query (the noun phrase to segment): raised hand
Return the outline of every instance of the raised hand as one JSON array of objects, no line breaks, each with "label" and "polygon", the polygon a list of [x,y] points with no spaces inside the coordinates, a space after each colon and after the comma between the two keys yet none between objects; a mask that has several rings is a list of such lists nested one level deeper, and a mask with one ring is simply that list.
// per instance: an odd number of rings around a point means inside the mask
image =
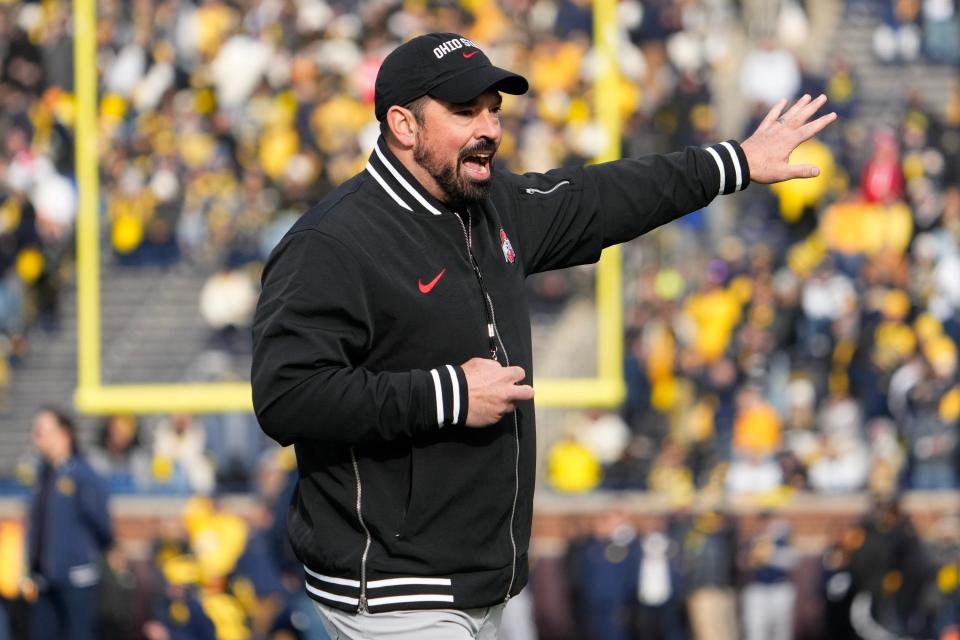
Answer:
[{"label": "raised hand", "polygon": [[783,112],[788,100],[781,100],[773,106],[753,134],[742,143],[741,147],[748,161],[751,181],[767,184],[797,178],[811,178],[819,175],[819,167],[809,164],[789,165],[789,156],[797,146],[816,135],[837,118],[836,113],[829,113],[809,122],[808,121],[827,101],[825,94],[813,99],[808,95],[803,95],[787,112]]},{"label": "raised hand", "polygon": [[534,394],[532,386],[517,384],[525,378],[525,371],[518,366],[506,367],[491,359],[474,358],[461,365],[466,378],[468,390],[468,413],[466,423],[468,427],[484,427],[498,422],[502,417],[516,408],[516,402],[532,399]]}]

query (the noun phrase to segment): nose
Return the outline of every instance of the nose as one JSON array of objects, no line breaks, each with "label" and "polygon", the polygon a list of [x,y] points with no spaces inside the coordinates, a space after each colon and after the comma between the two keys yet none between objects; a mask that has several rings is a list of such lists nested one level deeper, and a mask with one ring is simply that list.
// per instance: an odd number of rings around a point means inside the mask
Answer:
[{"label": "nose", "polygon": [[499,144],[501,136],[501,126],[498,114],[489,109],[484,109],[477,118],[476,129],[474,133],[476,138],[488,138]]}]

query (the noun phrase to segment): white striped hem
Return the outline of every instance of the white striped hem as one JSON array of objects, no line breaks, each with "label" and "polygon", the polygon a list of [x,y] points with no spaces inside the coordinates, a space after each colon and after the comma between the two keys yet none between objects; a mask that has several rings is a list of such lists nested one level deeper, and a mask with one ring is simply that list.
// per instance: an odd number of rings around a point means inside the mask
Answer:
[{"label": "white striped hem", "polygon": [[372,175],[383,188],[392,198],[396,202],[405,209],[412,212],[412,208],[403,201],[392,189],[373,167],[368,161],[365,169]]},{"label": "white striped hem", "polygon": [[394,596],[368,599],[368,605],[372,607],[386,605],[402,603],[429,602],[440,602],[453,603],[455,598],[451,595],[437,594],[423,594],[418,595]]},{"label": "white striped hem", "polygon": [[379,148],[379,142],[374,147],[375,152],[390,172],[411,195],[427,209],[435,215],[441,215],[441,212],[434,207],[413,187],[409,183],[391,164]]},{"label": "white striped hem", "polygon": [[321,581],[329,583],[359,588],[360,582],[356,580],[328,576],[315,572],[305,565],[304,564],[304,569],[307,574]]},{"label": "white striped hem", "polygon": [[720,177],[720,184],[718,192],[718,195],[722,195],[725,187],[725,172],[722,159],[717,151],[711,147],[706,147],[706,149],[714,158],[718,166]]},{"label": "white striped hem", "polygon": [[439,376],[439,374],[436,369],[429,370],[434,383],[436,397],[437,417],[438,425],[442,427],[444,423],[443,408],[443,397],[442,388]]},{"label": "white striped hem", "polygon": [[322,598],[355,606],[359,604],[359,599],[330,593],[316,588],[308,583],[305,583],[307,591]]},{"label": "white striped hem", "polygon": [[[410,576],[406,577],[392,578],[369,581],[366,586],[369,588],[381,588],[394,586],[415,585],[451,586],[453,581],[449,578],[441,578],[419,577]],[[351,579],[328,576],[314,571],[305,565],[303,565],[305,572],[312,577],[320,581],[328,583],[358,588],[360,587],[360,581]]]},{"label": "white striped hem", "polygon": [[450,374],[452,386],[452,423],[456,425],[459,421],[460,407],[460,392],[458,380],[453,366],[448,364],[446,367]]},{"label": "white striped hem", "polygon": [[371,589],[408,585],[452,586],[452,581],[448,578],[419,578],[411,577],[409,578],[395,578],[376,580],[368,582],[367,587]]},{"label": "white striped hem", "polygon": [[720,143],[729,153],[731,157],[735,170],[736,183],[735,187],[735,191],[740,191],[742,187],[742,172],[740,160],[731,144],[726,141]]}]

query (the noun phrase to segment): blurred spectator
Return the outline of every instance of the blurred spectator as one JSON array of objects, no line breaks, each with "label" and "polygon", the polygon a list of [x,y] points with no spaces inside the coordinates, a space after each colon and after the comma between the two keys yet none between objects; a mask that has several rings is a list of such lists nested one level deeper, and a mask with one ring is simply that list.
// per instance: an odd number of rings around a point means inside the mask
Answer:
[{"label": "blurred spectator", "polygon": [[257,297],[257,291],[249,274],[242,270],[224,269],[210,277],[204,285],[200,295],[200,310],[204,319],[214,331],[212,341],[213,347],[232,352],[248,352],[251,339],[249,330]]},{"label": "blurred spectator", "polygon": [[162,581],[153,618],[143,625],[143,635],[149,640],[213,640],[217,638],[216,629],[211,619],[202,606],[197,591],[198,569],[194,560],[188,556],[175,556],[163,561],[160,574]]},{"label": "blurred spectator", "polygon": [[738,632],[735,585],[736,574],[736,533],[729,517],[717,510],[710,510],[696,516],[693,523],[683,542],[683,552],[685,572],[684,582],[687,587],[687,607],[694,640],[734,640],[739,637]]},{"label": "blurred spectator", "polygon": [[958,572],[960,568],[960,522],[955,514],[946,514],[934,524],[930,542],[932,562],[936,570],[936,577],[931,585],[929,607],[936,619],[932,625],[941,638],[950,637],[949,633],[956,633],[960,628],[960,594],[958,590],[960,579]]},{"label": "blurred spectator", "polygon": [[634,633],[650,640],[685,640],[687,636],[683,606],[685,596],[679,545],[668,537],[667,533],[658,527],[651,527],[642,537],[638,593],[639,609]]},{"label": "blurred spectator", "polygon": [[856,437],[844,434],[831,434],[823,436],[820,450],[815,460],[809,465],[808,474],[810,487],[814,490],[825,494],[849,493],[857,491],[865,487],[869,469],[869,461],[865,447]]},{"label": "blurred spectator", "polygon": [[10,640],[14,637],[10,611],[14,602],[19,596],[23,576],[24,556],[24,533],[22,523],[13,521],[0,522],[0,640]]},{"label": "blurred spectator", "polygon": [[278,559],[274,556],[269,534],[273,516],[265,503],[256,503],[247,518],[248,532],[244,548],[229,576],[229,589],[240,601],[250,621],[249,626],[254,637],[265,637],[278,626],[291,626],[286,594],[282,584]]},{"label": "blurred spectator", "polygon": [[215,478],[213,464],[206,454],[206,433],[203,423],[189,414],[174,414],[161,420],[154,430],[152,468],[154,481],[161,490],[195,493],[201,495],[208,495],[213,491]]},{"label": "blurred spectator", "polygon": [[918,57],[921,45],[921,32],[918,24],[919,18],[920,2],[916,0],[882,0],[880,4],[881,14],[883,21],[876,29],[873,36],[873,46],[875,55],[883,62],[912,62]]},{"label": "blurred spectator", "polygon": [[586,637],[592,640],[627,640],[633,636],[632,627],[635,619],[638,588],[638,575],[640,564],[640,547],[635,528],[622,510],[615,508],[595,517],[591,536],[577,550],[577,555],[573,560],[577,567],[575,573],[580,581],[580,594],[586,626]]},{"label": "blurred spectator", "polygon": [[758,47],[749,52],[744,58],[741,73],[741,89],[744,95],[750,102],[762,104],[767,109],[781,99],[793,99],[800,87],[800,68],[793,54],[783,48],[778,47],[776,42],[772,38],[761,41]]},{"label": "blurred spectator", "polygon": [[792,571],[798,560],[798,553],[791,545],[789,524],[767,513],[760,518],[760,531],[747,542],[741,556],[741,565],[747,576],[742,594],[743,627],[745,640],[791,640],[794,635],[794,608],[796,600],[796,590],[792,582]]},{"label": "blurred spectator", "polygon": [[629,441],[630,433],[629,429],[622,419],[616,414],[602,411],[591,411],[586,414],[587,420],[576,426],[576,437],[578,441],[588,448],[599,463],[606,468],[621,458]]},{"label": "blurred spectator", "polygon": [[685,451],[681,445],[668,442],[663,445],[652,465],[647,485],[649,491],[667,498],[672,505],[688,504],[695,492],[695,487],[692,471],[685,463]]},{"label": "blurred spectator", "polygon": [[849,493],[865,488],[869,471],[869,464],[868,452],[862,436],[859,407],[855,401],[842,391],[834,391],[824,402],[818,420],[822,435],[818,452],[809,465],[808,475],[811,488],[824,493]]},{"label": "blurred spectator", "polygon": [[836,525],[831,528],[831,537],[821,557],[821,596],[824,601],[824,628],[829,631],[830,637],[839,640],[860,640],[853,628],[851,620],[851,607],[856,590],[853,580],[851,564],[851,553],[860,542],[861,531]]},{"label": "blurred spectator", "polygon": [[740,393],[737,400],[738,407],[734,433],[734,458],[727,473],[726,484],[727,490],[733,494],[759,494],[773,490],[781,486],[783,479],[781,469],[774,456],[781,444],[780,420],[772,406],[768,404],[756,388],[746,387]]},{"label": "blurred spectator", "polygon": [[877,418],[867,424],[868,439],[870,444],[870,455],[868,488],[873,495],[890,495],[901,485],[900,477],[904,463],[904,453],[898,441],[896,428],[891,420],[883,418]]},{"label": "blurred spectator", "polygon": [[215,468],[216,486],[220,492],[247,492],[254,488],[251,485],[258,459],[263,453],[265,445],[263,433],[257,424],[255,416],[247,413],[225,413],[206,416],[202,420],[207,434],[206,449]]},{"label": "blurred spectator", "polygon": [[154,586],[151,582],[148,571],[139,563],[134,563],[122,547],[115,546],[106,552],[105,561],[101,566],[103,570],[97,596],[97,637],[119,640],[138,640],[143,638],[143,625],[150,619]]},{"label": "blurred spectator", "polygon": [[89,452],[90,463],[98,473],[106,479],[111,493],[128,493],[148,491],[151,484],[150,454],[141,446],[139,422],[135,416],[127,414],[108,416],[102,423],[96,444]]},{"label": "blurred spectator", "polygon": [[863,195],[868,202],[886,204],[900,199],[903,194],[903,176],[900,168],[898,143],[893,133],[889,131],[880,130],[874,133],[872,142],[873,152],[864,169],[860,184]]},{"label": "blurred spectator", "polygon": [[592,490],[599,484],[602,474],[602,469],[599,462],[589,448],[579,441],[575,434],[569,434],[565,437],[555,442],[550,448],[547,454],[547,480],[550,487],[557,491],[565,493],[580,493]]},{"label": "blurred spectator", "polygon": [[863,520],[857,536],[861,545],[853,553],[851,564],[853,583],[858,592],[852,605],[851,616],[854,629],[860,634],[875,634],[871,630],[878,626],[895,636],[915,636],[926,637],[929,631],[929,612],[923,603],[932,573],[930,558],[909,517],[903,513],[897,497],[882,497],[877,500]]},{"label": "blurred spectator", "polygon": [[607,489],[630,490],[646,490],[651,469],[652,459],[655,452],[652,442],[644,436],[635,436],[627,445],[620,458],[615,461],[605,470],[603,475],[602,486]]},{"label": "blurred spectator", "polygon": [[960,385],[956,384],[957,357],[955,343],[944,337],[937,337],[927,344],[927,363],[921,377],[907,392],[907,398],[904,431],[908,453],[908,470],[911,488],[919,489],[952,489],[956,487],[956,458],[958,447],[957,425],[960,420]]},{"label": "blurred spectator", "polygon": [[954,64],[960,61],[960,18],[958,14],[956,2],[952,0],[924,0],[922,8],[923,51],[927,58],[935,62],[949,64]]},{"label": "blurred spectator", "polygon": [[97,587],[100,577],[101,553],[112,543],[113,531],[109,512],[106,486],[79,452],[74,425],[70,418],[55,409],[42,409],[33,417],[32,434],[34,446],[40,457],[37,483],[29,507],[29,560],[30,574],[24,591],[31,604],[31,638],[38,640],[68,639],[92,640],[96,637],[95,620]]}]

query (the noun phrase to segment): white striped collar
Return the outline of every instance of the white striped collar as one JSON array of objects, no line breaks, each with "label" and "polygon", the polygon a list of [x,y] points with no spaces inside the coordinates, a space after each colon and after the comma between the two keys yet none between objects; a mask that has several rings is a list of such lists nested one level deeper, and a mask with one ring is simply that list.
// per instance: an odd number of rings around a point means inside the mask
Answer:
[{"label": "white striped collar", "polygon": [[411,212],[439,216],[449,211],[444,205],[431,196],[396,158],[389,149],[381,136],[377,141],[373,151],[369,158],[366,169],[391,199],[404,209]]}]

